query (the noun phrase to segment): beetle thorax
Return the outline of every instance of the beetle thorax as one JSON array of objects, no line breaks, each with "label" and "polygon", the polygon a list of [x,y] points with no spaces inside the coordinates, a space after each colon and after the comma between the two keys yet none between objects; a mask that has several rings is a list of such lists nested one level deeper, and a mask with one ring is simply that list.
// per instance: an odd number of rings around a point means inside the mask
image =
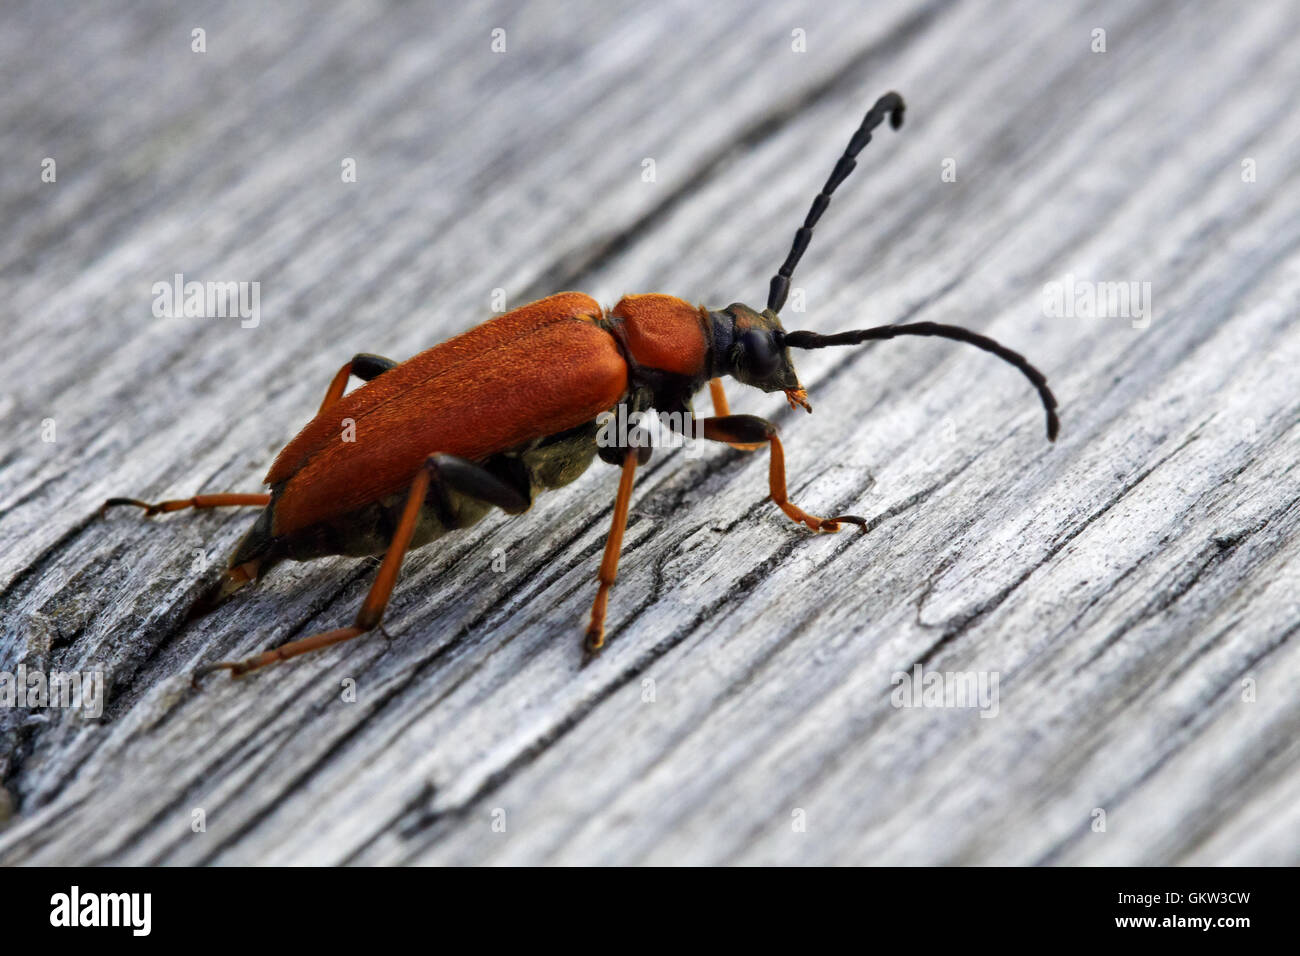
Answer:
[{"label": "beetle thorax", "polygon": [[634,365],[640,369],[653,370],[702,382],[708,376],[709,338],[706,330],[707,312],[675,296],[659,294],[625,295],[609,313],[608,319],[617,326],[617,334]]}]

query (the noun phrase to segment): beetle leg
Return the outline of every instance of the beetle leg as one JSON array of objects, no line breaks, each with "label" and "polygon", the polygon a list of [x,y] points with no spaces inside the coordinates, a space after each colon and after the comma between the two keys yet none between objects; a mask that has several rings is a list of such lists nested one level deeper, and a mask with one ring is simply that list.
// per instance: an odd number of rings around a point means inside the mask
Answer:
[{"label": "beetle leg", "polygon": [[430,468],[420,468],[410,487],[401,517],[372,586],[358,613],[353,626],[331,630],[300,639],[240,661],[221,661],[204,665],[195,672],[195,679],[216,670],[228,670],[234,678],[264,666],[360,636],[378,626],[390,597],[403,559],[414,531],[417,519],[430,485]]},{"label": "beetle leg", "polygon": [[[119,497],[108,499],[100,508],[101,517],[110,506],[133,505],[144,509],[147,516],[188,508],[207,508],[225,506],[254,505],[264,506],[270,502],[270,494],[220,494],[216,495],[200,495],[187,499],[169,500],[153,504],[136,499]],[[343,394],[350,375],[355,375],[365,381],[369,381],[398,364],[393,360],[367,353],[359,353],[339,370],[332,380],[319,410],[323,410],[336,402]]]},{"label": "beetle leg", "polygon": [[710,396],[715,417],[725,417],[730,415],[729,405],[722,380],[716,377],[709,380]]},{"label": "beetle leg", "polygon": [[[710,395],[715,418],[730,417],[730,412],[723,382],[720,378],[712,378],[709,383]],[[743,443],[729,442],[730,446],[747,452],[762,448],[763,442],[751,443]]]},{"label": "beetle leg", "polygon": [[528,510],[531,505],[531,499],[528,494],[505,481],[475,462],[453,455],[440,453],[430,456],[426,466],[432,470],[432,486],[436,489],[451,489],[463,495],[488,503],[510,514],[520,514]]},{"label": "beetle leg", "polygon": [[219,494],[197,495],[190,498],[167,500],[151,504],[137,499],[117,497],[106,500],[99,511],[102,518],[109,507],[127,505],[143,508],[146,516],[189,508],[202,509],[227,506],[266,506],[272,497],[268,494],[233,494]]},{"label": "beetle leg", "polygon": [[609,592],[616,578],[623,534],[627,523],[630,501],[636,469],[640,459],[637,449],[633,448],[625,452],[611,526],[598,575],[598,588],[584,642],[584,666],[599,653],[605,643],[604,624]]},{"label": "beetle leg", "polygon": [[704,437],[710,440],[731,443],[768,443],[770,455],[769,490],[771,499],[794,521],[805,525],[814,531],[837,532],[842,523],[853,523],[866,530],[867,520],[853,515],[840,515],[829,518],[821,518],[807,513],[788,500],[783,447],[774,424],[756,416],[746,415],[731,416],[700,419]]},{"label": "beetle leg", "polygon": [[364,381],[369,381],[398,364],[393,360],[367,353],[359,353],[349,362],[340,368],[331,382],[319,411],[323,411],[337,401],[342,395],[345,389],[350,375],[355,375]]},{"label": "beetle leg", "polygon": [[357,637],[379,627],[396,582],[402,562],[410,543],[421,509],[430,490],[450,488],[515,513],[526,510],[530,503],[527,497],[475,463],[452,455],[436,454],[429,457],[412,482],[400,519],[372,586],[358,613],[353,626],[331,630],[300,639],[240,661],[221,661],[202,666],[195,674],[195,679],[218,669],[229,670],[234,678],[264,666]]}]

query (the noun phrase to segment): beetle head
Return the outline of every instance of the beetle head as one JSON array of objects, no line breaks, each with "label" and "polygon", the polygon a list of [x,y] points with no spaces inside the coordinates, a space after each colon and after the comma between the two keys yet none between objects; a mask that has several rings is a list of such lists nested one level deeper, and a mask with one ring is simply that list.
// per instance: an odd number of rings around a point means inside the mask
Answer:
[{"label": "beetle head", "polygon": [[768,309],[760,313],[741,303],[734,303],[723,309],[709,313],[713,331],[712,342],[713,375],[731,375],[739,381],[767,392],[784,391],[792,406],[799,405],[811,411],[785,342],[785,332],[777,315]]}]

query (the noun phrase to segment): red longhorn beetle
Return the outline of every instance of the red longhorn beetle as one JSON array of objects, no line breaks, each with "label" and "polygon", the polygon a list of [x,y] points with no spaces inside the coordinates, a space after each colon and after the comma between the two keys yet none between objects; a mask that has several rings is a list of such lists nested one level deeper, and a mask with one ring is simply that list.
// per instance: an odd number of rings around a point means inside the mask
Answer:
[{"label": "red longhorn beetle", "polygon": [[[1006,360],[1030,378],[1046,409],[1048,440],[1057,435],[1056,402],[1043,375],[1018,353],[967,329],[928,322],[880,327],[828,335],[784,330],[778,317],[793,273],[833,192],[855,168],[855,158],[886,116],[896,130],[902,123],[905,103],[891,91],[870,108],[796,234],[790,253],[771,282],[767,306],[761,313],[738,302],[717,311],[662,294],[624,296],[608,313],[588,295],[565,291],[498,316],[401,364],[374,355],[359,354],[335,374],[316,417],[282,450],[265,478],[270,494],[217,494],[153,503],[114,497],[103,506],[137,505],[149,515],[188,508],[254,504],[265,508],[233,554],[221,581],[199,605],[200,614],[283,559],[308,560],[328,555],[385,555],[353,625],[309,636],[241,661],[209,663],[199,673],[225,668],[235,676],[302,653],[357,637],[379,626],[407,549],[479,521],[493,506],[513,515],[528,510],[536,493],[569,484],[598,456],[622,470],[584,647],[584,663],[602,649],[608,593],[614,582],[636,469],[650,454],[637,437],[612,446],[598,440],[597,418],[606,411],[666,413],[707,439],[743,447],[769,446],[771,499],[788,517],[814,531],[835,532],[845,522],[865,527],[865,519],[849,514],[820,519],[788,500],[783,449],[774,424],[753,415],[730,415],[720,378],[726,374],[766,392],[783,391],[791,405],[811,410],[792,363],[790,348],[813,349],[909,335],[936,336],[966,342]],[[707,381],[716,415],[697,421],[689,401]],[[345,419],[353,420],[360,442],[338,440]],[[344,396],[351,374],[367,383]]]}]

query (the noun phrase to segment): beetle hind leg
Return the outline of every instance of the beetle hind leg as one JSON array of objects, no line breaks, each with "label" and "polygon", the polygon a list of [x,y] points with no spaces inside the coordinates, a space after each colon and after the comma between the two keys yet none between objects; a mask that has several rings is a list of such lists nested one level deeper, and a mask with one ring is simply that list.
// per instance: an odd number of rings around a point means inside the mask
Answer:
[{"label": "beetle hind leg", "polygon": [[524,489],[490,471],[481,465],[469,460],[449,454],[434,454],[428,459],[425,468],[431,472],[430,487],[442,496],[446,507],[446,492],[452,491],[497,507],[509,514],[521,514],[531,507],[531,495]]},{"label": "beetle hind leg", "polygon": [[398,525],[372,585],[352,626],[330,630],[302,638],[242,660],[213,662],[202,666],[195,672],[192,683],[209,673],[219,670],[228,670],[234,678],[271,664],[363,635],[379,625],[396,582],[398,572],[412,536],[422,503],[429,487],[429,470],[422,467],[411,486]]},{"label": "beetle hind leg", "polygon": [[98,511],[102,518],[109,508],[117,506],[135,506],[143,509],[147,518],[157,514],[187,509],[204,509],[231,506],[265,506],[271,501],[271,495],[262,493],[252,494],[230,493],[232,494],[215,494],[197,495],[184,499],[170,499],[155,503],[151,503],[132,498],[116,497],[107,499]]},{"label": "beetle hind leg", "polygon": [[[146,517],[187,508],[199,509],[226,506],[266,506],[271,500],[270,494],[217,494],[213,495],[197,495],[187,499],[175,499],[152,503],[129,497],[116,497],[107,499],[100,508],[101,518],[111,506],[134,506],[143,509]],[[368,353],[359,353],[339,369],[332,380],[320,409],[322,411],[337,402],[345,390],[350,376],[355,376],[365,381],[370,381],[397,365],[394,360]]]},{"label": "beetle hind leg", "polygon": [[[400,517],[375,579],[352,625],[309,636],[239,661],[221,661],[204,665],[195,672],[195,679],[217,670],[228,670],[234,678],[276,662],[358,637],[379,627],[396,582],[402,562],[410,544],[420,512],[431,489],[444,496],[449,489],[485,501],[511,513],[518,513],[527,509],[531,502],[527,496],[475,463],[452,455],[436,454],[429,457],[412,482]],[[257,576],[257,565],[245,573],[246,563],[228,569],[221,586],[233,585],[235,590]],[[236,582],[243,573],[250,575],[247,580]]]},{"label": "beetle hind leg", "polygon": [[323,411],[339,400],[344,393],[350,376],[354,375],[364,381],[370,381],[397,365],[395,361],[384,357],[368,353],[359,353],[350,361],[339,369],[332,380],[325,397],[318,411]]}]

